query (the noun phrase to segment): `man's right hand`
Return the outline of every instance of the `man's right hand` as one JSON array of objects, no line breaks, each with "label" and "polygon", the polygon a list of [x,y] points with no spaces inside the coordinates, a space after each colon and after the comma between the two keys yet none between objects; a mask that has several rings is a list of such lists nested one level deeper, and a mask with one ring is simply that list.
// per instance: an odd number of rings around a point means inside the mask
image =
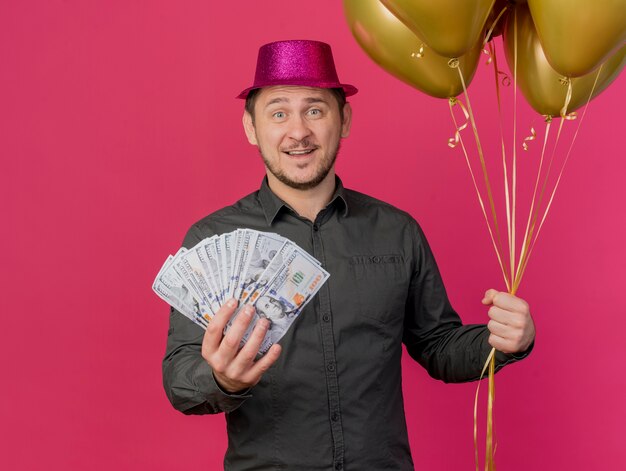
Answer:
[{"label": "man's right hand", "polygon": [[238,393],[246,390],[257,384],[262,376],[279,357],[281,350],[280,345],[274,344],[262,358],[255,362],[254,360],[258,352],[269,326],[267,319],[260,319],[256,324],[252,333],[243,348],[239,350],[240,342],[254,315],[254,308],[250,305],[245,306],[225,335],[223,333],[224,328],[236,310],[237,304],[236,300],[231,299],[221,307],[209,324],[204,336],[202,346],[202,355],[212,369],[215,379],[223,390],[230,393]]}]

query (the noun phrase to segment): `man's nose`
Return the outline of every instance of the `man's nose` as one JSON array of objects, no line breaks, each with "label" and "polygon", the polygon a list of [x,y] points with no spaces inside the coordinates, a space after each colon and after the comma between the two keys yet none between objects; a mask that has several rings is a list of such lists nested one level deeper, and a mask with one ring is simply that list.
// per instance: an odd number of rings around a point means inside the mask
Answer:
[{"label": "man's nose", "polygon": [[310,135],[310,130],[306,121],[302,116],[296,115],[290,120],[290,124],[288,133],[288,137],[297,141],[301,141],[306,138]]}]

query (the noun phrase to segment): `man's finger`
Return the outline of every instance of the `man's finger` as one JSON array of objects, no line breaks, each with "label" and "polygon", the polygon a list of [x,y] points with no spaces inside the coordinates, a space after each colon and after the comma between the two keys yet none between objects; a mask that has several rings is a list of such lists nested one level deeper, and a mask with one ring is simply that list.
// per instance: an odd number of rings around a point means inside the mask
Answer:
[{"label": "man's finger", "polygon": [[487,326],[490,333],[499,337],[503,338],[507,338],[507,334],[510,330],[510,328],[492,319],[488,322]]},{"label": "man's finger", "polygon": [[523,300],[511,294],[504,292],[498,292],[493,298],[492,303],[496,306],[505,310],[515,312],[520,312],[524,313],[528,312],[528,304]]},{"label": "man's finger", "polygon": [[260,347],[269,328],[269,321],[263,318],[258,320],[253,330],[246,343],[237,356],[237,359],[241,361],[247,367],[252,364],[256,356],[259,352]]},{"label": "man's finger", "polygon": [[493,300],[496,294],[498,294],[498,291],[494,289],[490,289],[485,292],[485,293],[484,297],[481,302],[486,305],[489,305],[493,303]]},{"label": "man's finger", "polygon": [[251,369],[250,372],[251,377],[258,378],[256,381],[272,366],[279,357],[282,350],[281,346],[278,344],[274,344],[262,358],[257,361]]},{"label": "man's finger", "polygon": [[221,307],[210,322],[205,333],[203,343],[203,347],[212,351],[216,350],[222,341],[223,331],[227,323],[234,313],[238,303],[235,299],[230,299]]},{"label": "man's finger", "polygon": [[254,314],[254,308],[250,305],[245,305],[239,312],[221,341],[219,348],[220,352],[230,358],[234,358],[238,351],[242,339],[251,321]]}]

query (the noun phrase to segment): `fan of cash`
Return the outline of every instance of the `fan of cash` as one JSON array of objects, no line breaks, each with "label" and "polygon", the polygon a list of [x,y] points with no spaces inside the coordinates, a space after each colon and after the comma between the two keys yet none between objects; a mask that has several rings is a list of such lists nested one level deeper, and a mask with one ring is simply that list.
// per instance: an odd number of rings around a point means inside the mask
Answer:
[{"label": "fan of cash", "polygon": [[260,348],[260,353],[265,353],[271,345],[279,340],[310,300],[329,277],[318,261],[293,242],[277,234],[245,229],[238,229],[230,233],[206,238],[190,249],[181,248],[175,255],[169,255],[153,283],[153,289],[158,296],[205,330],[215,314],[226,301],[234,297],[239,303],[239,308],[226,327],[226,332],[244,304],[252,304],[256,310],[256,315],[242,339],[242,346],[247,340],[259,318],[267,318],[270,322],[270,327]]}]

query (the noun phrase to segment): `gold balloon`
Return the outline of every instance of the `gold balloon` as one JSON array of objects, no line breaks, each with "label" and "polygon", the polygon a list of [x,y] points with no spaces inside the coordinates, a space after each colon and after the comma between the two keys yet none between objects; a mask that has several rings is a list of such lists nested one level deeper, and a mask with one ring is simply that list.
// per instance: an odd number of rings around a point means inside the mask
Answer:
[{"label": "gold balloon", "polygon": [[[517,15],[517,82],[524,96],[531,106],[539,113],[543,115],[558,116],[565,103],[568,87],[563,82],[563,75],[554,70],[548,61],[542,47],[529,10],[527,5],[519,5],[510,14],[505,25],[504,44],[507,61],[510,69],[514,71],[514,49],[515,45],[514,22]],[[567,111],[568,113],[586,104],[593,88],[592,98],[596,96],[609,86],[612,81],[617,77],[626,64],[626,45],[603,64],[594,90],[594,83],[598,74],[598,70],[593,71],[581,77],[571,79],[572,87],[572,96]]]},{"label": "gold balloon", "polygon": [[496,0],[380,0],[388,9],[426,43],[433,50],[444,57],[458,57],[468,52],[482,37],[484,27],[488,16]]},{"label": "gold balloon", "polygon": [[[448,64],[449,58],[443,57],[424,47],[424,42],[414,34],[383,5],[377,0],[344,0],[344,7],[347,20],[352,33],[362,48],[377,64],[396,77],[423,92],[438,98],[446,98],[456,96],[464,90],[457,70],[451,68]],[[459,58],[459,66],[468,87],[476,69],[483,44],[479,41],[468,54]],[[421,48],[423,52],[422,57],[418,57]]]},{"label": "gold balloon", "polygon": [[527,0],[540,39],[547,58],[553,68],[563,75],[570,77],[577,77],[588,73],[595,69],[626,42],[626,0]]}]

